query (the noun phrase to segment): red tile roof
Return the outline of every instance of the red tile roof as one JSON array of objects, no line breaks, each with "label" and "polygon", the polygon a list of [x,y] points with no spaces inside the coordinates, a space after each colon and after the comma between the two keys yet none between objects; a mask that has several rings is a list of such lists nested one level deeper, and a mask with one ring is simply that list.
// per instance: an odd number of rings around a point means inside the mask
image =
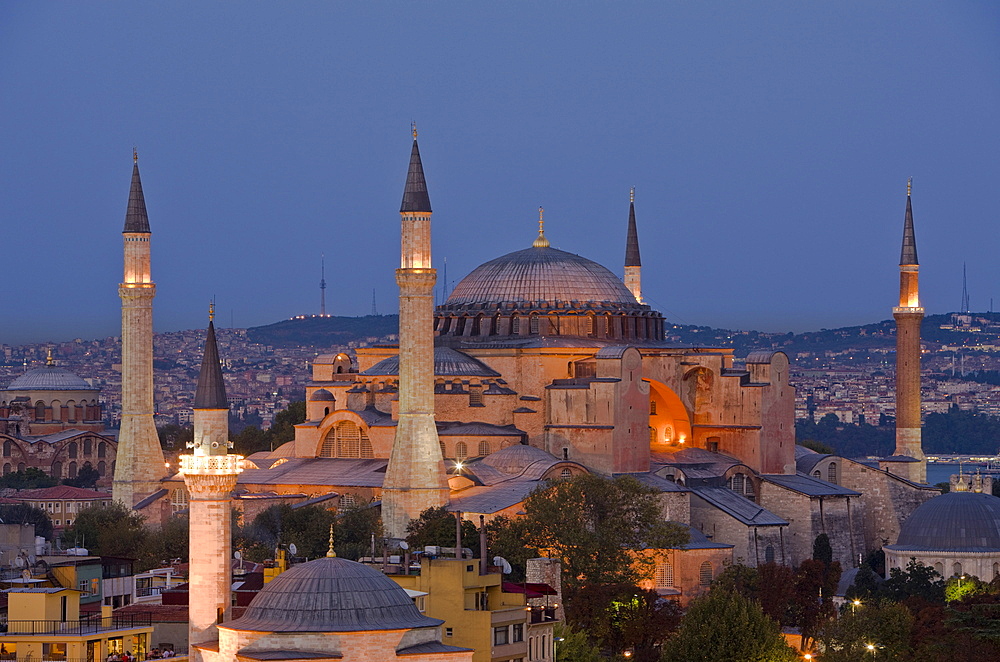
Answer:
[{"label": "red tile roof", "polygon": [[34,500],[43,499],[100,500],[111,499],[112,495],[108,493],[65,485],[58,485],[53,487],[31,490],[26,490],[15,493],[12,498],[19,500],[25,500],[30,499]]}]

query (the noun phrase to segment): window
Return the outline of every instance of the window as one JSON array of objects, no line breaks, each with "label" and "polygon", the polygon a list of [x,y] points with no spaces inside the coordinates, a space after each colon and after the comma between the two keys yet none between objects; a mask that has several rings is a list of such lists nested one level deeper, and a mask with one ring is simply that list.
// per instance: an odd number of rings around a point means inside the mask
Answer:
[{"label": "window", "polygon": [[666,561],[663,561],[657,565],[655,572],[654,581],[657,588],[668,588],[674,586],[674,576],[672,564]]},{"label": "window", "polygon": [[352,458],[373,457],[371,444],[366,432],[351,421],[340,421],[328,431],[321,446],[319,456],[330,458]]},{"label": "window", "polygon": [[701,586],[707,586],[711,584],[713,579],[713,570],[710,562],[706,561],[701,564],[699,571],[699,578]]},{"label": "window", "polygon": [[568,479],[572,477],[572,471],[568,468],[564,468],[561,470],[560,477],[562,479]]},{"label": "window", "polygon": [[507,645],[509,642],[509,630],[507,626],[503,626],[501,627],[495,627],[494,630],[493,645]]},{"label": "window", "polygon": [[357,500],[354,494],[344,494],[340,500],[340,506],[345,508],[349,507],[353,507],[357,504]]},{"label": "window", "polygon": [[447,457],[447,453],[446,448],[444,441],[440,440],[439,439],[439,443],[441,451],[442,457]]},{"label": "window", "polygon": [[596,336],[597,332],[597,325],[596,316],[590,313],[588,316],[588,333],[592,336]]},{"label": "window", "polygon": [[469,406],[483,406],[483,395],[481,387],[470,387],[469,396]]},{"label": "window", "polygon": [[457,442],[455,449],[455,459],[461,462],[465,460],[468,456],[468,451],[466,442]]},{"label": "window", "polygon": [[491,445],[489,441],[484,440],[479,442],[478,455],[484,457],[490,455],[492,451],[491,449]]},{"label": "window", "polygon": [[16,642],[4,642],[0,647],[0,660],[17,660],[17,646]]},{"label": "window", "polygon": [[953,564],[952,572],[953,576],[962,576],[962,564],[957,562]]},{"label": "window", "polygon": [[515,315],[511,317],[511,334],[516,335],[520,333],[520,320],[519,316]]},{"label": "window", "polygon": [[539,319],[537,315],[531,315],[529,318],[529,334],[539,334]]},{"label": "window", "polygon": [[500,315],[496,315],[492,318],[490,330],[490,335],[498,335],[500,326]]},{"label": "window", "polygon": [[73,459],[77,458],[78,454],[78,447],[76,442],[71,442],[69,445],[69,449],[68,453],[70,458]]},{"label": "window", "polygon": [[45,660],[66,660],[66,643],[62,642],[58,643],[42,643],[42,658]]},{"label": "window", "polygon": [[731,490],[738,493],[742,495],[744,491],[745,480],[745,476],[741,473],[737,473],[729,479],[729,486]]},{"label": "window", "polygon": [[511,640],[513,643],[522,642],[524,639],[524,623],[516,623],[511,626]]},{"label": "window", "polygon": [[815,470],[812,474],[814,478],[818,479],[822,479],[822,475],[820,470]]},{"label": "window", "polygon": [[650,415],[657,415],[657,405],[655,400],[650,400],[649,403],[649,411]]},{"label": "window", "polygon": [[719,452],[719,437],[712,437],[707,440],[707,449],[711,452]]},{"label": "window", "polygon": [[54,525],[57,526],[61,526],[61,520],[56,519],[54,522]]},{"label": "window", "polygon": [[106,446],[107,446],[105,442],[100,442],[98,445],[98,458],[102,458],[106,457]]},{"label": "window", "polygon": [[765,563],[775,563],[775,551],[773,546],[768,545],[765,550]]},{"label": "window", "polygon": [[837,467],[835,462],[831,462],[828,467],[827,472],[827,480],[832,483],[837,484]]},{"label": "window", "polygon": [[90,455],[92,452],[92,441],[89,439],[85,439],[83,445],[83,455]]},{"label": "window", "polygon": [[445,627],[445,636],[448,637],[452,637],[453,635],[453,628],[449,627]]},{"label": "window", "polygon": [[9,441],[4,441],[3,446],[3,457],[10,457],[12,449],[12,443]]}]

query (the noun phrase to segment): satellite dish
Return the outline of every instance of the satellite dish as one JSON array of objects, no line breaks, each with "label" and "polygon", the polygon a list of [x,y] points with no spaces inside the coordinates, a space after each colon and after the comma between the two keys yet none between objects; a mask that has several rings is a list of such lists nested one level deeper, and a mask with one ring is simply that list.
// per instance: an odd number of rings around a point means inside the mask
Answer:
[{"label": "satellite dish", "polygon": [[288,548],[293,557],[297,555],[297,546],[293,543],[291,543]]},{"label": "satellite dish", "polygon": [[509,574],[512,572],[512,568],[509,563],[503,557],[499,556],[495,556],[493,559],[493,565],[501,568],[502,574]]},{"label": "satellite dish", "polygon": [[234,554],[234,558],[237,560],[241,560],[242,558],[242,553],[239,551],[235,551]]},{"label": "satellite dish", "polygon": [[409,545],[406,541],[402,541],[399,543],[399,547],[404,551],[409,549]]},{"label": "satellite dish", "polygon": [[19,556],[17,556],[14,560],[14,565],[19,568],[23,568],[25,565],[25,561],[23,557]]}]

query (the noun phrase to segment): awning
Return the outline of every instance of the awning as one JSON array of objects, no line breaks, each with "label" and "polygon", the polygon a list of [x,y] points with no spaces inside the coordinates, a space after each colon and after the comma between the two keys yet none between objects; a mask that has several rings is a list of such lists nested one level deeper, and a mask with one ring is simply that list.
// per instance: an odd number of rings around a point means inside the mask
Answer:
[{"label": "awning", "polygon": [[558,595],[557,591],[547,584],[543,583],[524,583],[502,582],[502,591],[509,593],[523,593],[529,598],[536,598],[553,595]]}]

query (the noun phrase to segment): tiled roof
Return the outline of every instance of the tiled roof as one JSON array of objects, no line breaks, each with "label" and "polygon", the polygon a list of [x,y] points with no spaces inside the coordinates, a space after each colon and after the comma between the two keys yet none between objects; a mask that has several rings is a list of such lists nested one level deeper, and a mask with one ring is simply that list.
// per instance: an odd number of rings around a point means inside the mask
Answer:
[{"label": "tiled roof", "polygon": [[65,485],[58,485],[53,487],[30,490],[26,490],[15,493],[12,497],[20,500],[31,499],[35,500],[40,499],[49,499],[94,500],[111,499],[112,495],[108,493]]},{"label": "tiled roof", "polygon": [[[497,377],[501,375],[478,360],[454,349],[447,347],[434,347],[434,370],[435,376],[466,376]],[[369,376],[399,376],[399,358],[398,354],[386,358],[359,374]]]},{"label": "tiled roof", "polygon": [[238,477],[239,484],[296,485],[317,485],[355,487],[381,487],[384,480],[388,459],[294,458],[290,458],[273,468],[261,469],[245,469]]},{"label": "tiled roof", "polygon": [[860,493],[826,481],[803,474],[761,474],[761,479],[808,496],[860,496]]},{"label": "tiled roof", "polygon": [[448,507],[449,511],[456,511],[488,514],[497,512],[515,505],[524,500],[533,490],[542,484],[536,480],[522,478],[518,478],[487,486],[479,486],[471,487],[451,497]]},{"label": "tiled roof", "polygon": [[427,642],[396,650],[396,656],[423,655],[439,653],[468,652],[474,649],[463,648],[444,644],[440,642]]},{"label": "tiled roof", "polygon": [[753,502],[724,487],[705,487],[693,489],[693,493],[708,503],[733,517],[748,526],[774,526],[787,525],[788,522]]},{"label": "tiled roof", "polygon": [[13,391],[57,390],[62,391],[76,390],[99,391],[84,380],[70,371],[54,366],[42,366],[28,371],[15,379],[7,386],[6,390]]}]

